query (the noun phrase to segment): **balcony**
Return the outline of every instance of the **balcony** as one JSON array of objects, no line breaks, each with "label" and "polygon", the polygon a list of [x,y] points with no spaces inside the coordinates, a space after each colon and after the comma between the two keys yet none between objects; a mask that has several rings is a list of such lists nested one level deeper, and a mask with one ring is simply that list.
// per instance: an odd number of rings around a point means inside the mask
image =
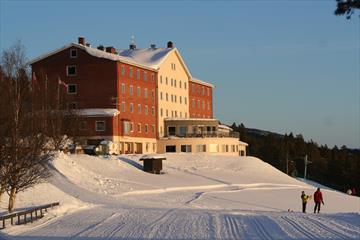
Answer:
[{"label": "balcony", "polygon": [[239,132],[216,132],[210,131],[212,132],[202,131],[204,132],[195,133],[177,134],[171,132],[163,136],[166,137],[170,137],[189,138],[238,138],[238,140],[240,136]]}]

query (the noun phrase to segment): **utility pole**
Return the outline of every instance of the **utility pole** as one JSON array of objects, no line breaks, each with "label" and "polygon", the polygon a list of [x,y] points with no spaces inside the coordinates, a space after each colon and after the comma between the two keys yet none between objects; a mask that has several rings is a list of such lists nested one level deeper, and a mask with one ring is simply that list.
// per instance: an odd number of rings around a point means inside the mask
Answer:
[{"label": "utility pole", "polygon": [[307,173],[307,165],[313,162],[309,161],[308,162],[308,157],[309,156],[305,155],[304,160],[304,179],[306,179]]},{"label": "utility pole", "polygon": [[286,155],[286,173],[288,176],[288,169],[289,171],[288,162],[288,152]]}]

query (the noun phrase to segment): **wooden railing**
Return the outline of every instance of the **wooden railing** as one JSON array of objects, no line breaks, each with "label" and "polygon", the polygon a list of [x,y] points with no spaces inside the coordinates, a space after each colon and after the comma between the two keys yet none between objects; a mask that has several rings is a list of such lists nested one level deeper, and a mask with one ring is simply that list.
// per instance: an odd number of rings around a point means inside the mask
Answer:
[{"label": "wooden railing", "polygon": [[2,222],[2,228],[0,228],[0,229],[4,229],[6,226],[6,220],[10,220],[11,225],[14,225],[14,219],[18,219],[17,220],[16,224],[25,224],[29,222],[33,222],[33,221],[43,217],[44,215],[43,211],[47,212],[47,208],[52,208],[59,205],[59,202],[54,202],[56,203],[53,203],[36,207],[34,207],[30,209],[9,214],[2,216],[0,216],[0,222]]}]

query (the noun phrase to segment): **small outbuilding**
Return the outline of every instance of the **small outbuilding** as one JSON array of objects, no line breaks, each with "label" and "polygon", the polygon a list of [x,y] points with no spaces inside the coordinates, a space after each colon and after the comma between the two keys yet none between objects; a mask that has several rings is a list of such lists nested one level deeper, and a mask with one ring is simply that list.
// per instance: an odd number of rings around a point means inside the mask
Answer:
[{"label": "small outbuilding", "polygon": [[152,155],[145,155],[140,158],[141,159],[139,160],[144,162],[143,166],[144,164],[143,170],[146,172],[156,174],[160,174],[162,169],[162,161],[167,159],[166,158],[164,155],[154,154],[150,154]]}]

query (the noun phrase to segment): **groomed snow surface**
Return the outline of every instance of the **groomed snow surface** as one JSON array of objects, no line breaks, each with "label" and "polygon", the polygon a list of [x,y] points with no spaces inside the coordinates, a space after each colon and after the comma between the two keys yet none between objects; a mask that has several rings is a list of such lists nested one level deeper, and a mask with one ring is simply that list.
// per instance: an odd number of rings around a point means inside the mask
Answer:
[{"label": "groomed snow surface", "polygon": [[[94,239],[360,239],[360,202],[359,198],[329,189],[323,189],[324,201],[320,214],[312,214],[314,204],[311,200],[308,204],[308,214],[301,213],[301,191],[311,194],[315,192],[315,187],[287,176],[261,160],[253,157],[238,157],[210,156],[195,154],[165,154],[167,160],[163,161],[164,174],[154,175],[142,171],[141,155],[128,155],[105,157],[95,157],[84,155],[68,155],[60,154],[53,162],[53,176],[49,181],[18,195],[17,208],[21,208],[59,201],[61,205],[51,211],[42,219],[31,224],[8,227],[0,232],[0,239],[29,239],[33,240]],[[4,198],[0,210],[4,214],[6,206]]]}]

